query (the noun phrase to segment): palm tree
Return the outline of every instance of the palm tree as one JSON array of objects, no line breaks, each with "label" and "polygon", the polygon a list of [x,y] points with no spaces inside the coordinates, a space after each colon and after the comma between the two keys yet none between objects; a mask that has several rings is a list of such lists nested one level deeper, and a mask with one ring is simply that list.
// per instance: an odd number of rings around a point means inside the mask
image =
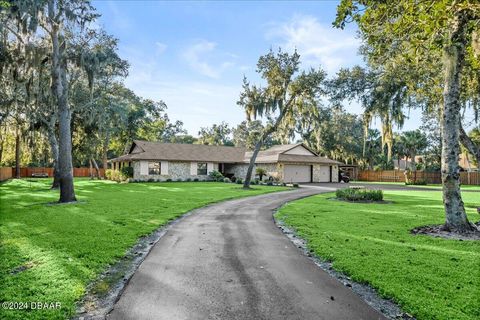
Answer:
[{"label": "palm tree", "polygon": [[400,137],[401,144],[403,147],[404,152],[407,157],[407,159],[410,158],[412,171],[414,174],[414,183],[416,180],[416,165],[415,158],[418,153],[422,151],[426,148],[428,144],[427,142],[427,138],[424,133],[417,129],[418,130],[404,132]]}]

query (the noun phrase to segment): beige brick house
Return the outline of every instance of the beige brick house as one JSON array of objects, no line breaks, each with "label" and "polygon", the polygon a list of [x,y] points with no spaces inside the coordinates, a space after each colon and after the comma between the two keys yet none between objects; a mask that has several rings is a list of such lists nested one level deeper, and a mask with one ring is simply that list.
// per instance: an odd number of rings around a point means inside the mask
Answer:
[{"label": "beige brick house", "polygon": [[[210,172],[215,170],[220,172],[225,176],[245,179],[249,161],[252,153],[241,147],[217,146],[190,144],[180,144],[153,142],[134,140],[127,153],[115,159],[111,159],[112,169],[117,170],[125,166],[133,166],[134,180],[146,181],[152,179],[156,181],[193,179],[208,180]],[[297,144],[279,145],[259,152],[256,161],[256,167],[263,167],[267,172],[266,180],[271,177],[284,182],[338,182],[338,166],[342,163],[318,155],[303,144]]]}]

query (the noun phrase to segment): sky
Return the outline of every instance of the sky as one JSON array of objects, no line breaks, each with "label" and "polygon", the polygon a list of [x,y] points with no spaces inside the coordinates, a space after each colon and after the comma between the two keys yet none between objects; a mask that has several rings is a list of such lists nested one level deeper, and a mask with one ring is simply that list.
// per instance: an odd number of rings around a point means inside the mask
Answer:
[{"label": "sky", "polygon": [[[119,39],[119,55],[130,63],[130,70],[124,84],[139,96],[155,100],[162,100],[167,104],[170,120],[182,120],[189,133],[196,136],[200,128],[225,121],[231,125],[236,125],[245,119],[245,114],[237,103],[244,75],[253,83],[261,84],[261,80],[255,71],[258,58],[272,49],[276,50],[280,47],[284,50],[291,52],[296,48],[301,56],[302,68],[323,68],[331,78],[342,67],[351,67],[364,62],[358,54],[360,42],[356,36],[357,28],[353,23],[341,30],[332,27],[338,1],[223,1],[183,1],[162,2],[158,1],[104,1],[92,1],[101,16],[98,22],[106,31]],[[416,129],[420,124],[419,111],[412,111],[403,130]],[[344,107],[350,112],[359,114],[363,111],[357,102],[345,102]],[[379,122],[372,124],[378,127]]]}]

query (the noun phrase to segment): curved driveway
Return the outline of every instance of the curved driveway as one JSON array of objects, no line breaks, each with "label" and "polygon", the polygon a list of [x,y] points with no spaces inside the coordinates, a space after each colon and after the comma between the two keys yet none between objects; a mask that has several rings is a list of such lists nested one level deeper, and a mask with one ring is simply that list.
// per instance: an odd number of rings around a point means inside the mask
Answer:
[{"label": "curved driveway", "polygon": [[286,202],[310,195],[333,190],[319,187],[276,193],[228,201],[202,208],[173,226],[157,243],[136,272],[107,319],[243,319],[343,319],[385,319],[382,315],[370,307],[353,292],[318,267],[299,250],[274,224],[272,212]]}]

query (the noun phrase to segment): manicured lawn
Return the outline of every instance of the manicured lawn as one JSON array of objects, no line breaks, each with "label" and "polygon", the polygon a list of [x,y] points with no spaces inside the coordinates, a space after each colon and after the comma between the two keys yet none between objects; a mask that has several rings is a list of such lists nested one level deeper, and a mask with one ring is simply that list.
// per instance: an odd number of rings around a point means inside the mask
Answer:
[{"label": "manicured lawn", "polygon": [[[373,184],[379,184],[394,185],[398,185],[405,186],[405,182],[380,182],[360,181],[353,181],[350,183],[355,184],[360,184],[358,185],[366,184],[364,185]],[[442,190],[442,185],[438,184],[429,184],[427,185],[409,185],[406,187],[413,187],[418,188],[416,187],[425,188],[430,188]],[[480,185],[461,185],[461,189],[464,190],[469,190],[480,191]]]},{"label": "manicured lawn", "polygon": [[[392,298],[402,306],[404,310],[420,319],[480,319],[480,242],[451,240],[411,235],[409,231],[416,226],[443,223],[443,208],[441,200],[441,192],[413,191],[385,191],[385,200],[394,202],[389,204],[355,204],[328,199],[335,194],[325,194],[307,198],[287,204],[275,216],[295,229],[301,237],[308,240],[308,246],[320,257],[332,261],[334,268],[351,276],[354,281],[372,284],[382,296]],[[477,221],[476,207],[480,205],[480,193],[462,193],[470,220]]]},{"label": "manicured lawn", "polygon": [[46,203],[58,200],[58,192],[48,190],[50,180],[39,180],[35,183],[24,180],[13,180],[0,185],[0,301],[24,301],[61,302],[61,310],[34,310],[20,311],[0,310],[0,319],[63,319],[72,316],[75,311],[75,302],[83,296],[87,284],[98,276],[108,265],[123,257],[127,250],[134,245],[138,238],[151,232],[160,226],[193,209],[217,201],[283,190],[288,188],[259,186],[250,191],[241,190],[240,185],[233,184],[192,182],[188,183],[151,183],[119,184],[106,181],[92,181],[84,179],[76,181],[76,194],[81,203],[65,205],[50,205]]}]

